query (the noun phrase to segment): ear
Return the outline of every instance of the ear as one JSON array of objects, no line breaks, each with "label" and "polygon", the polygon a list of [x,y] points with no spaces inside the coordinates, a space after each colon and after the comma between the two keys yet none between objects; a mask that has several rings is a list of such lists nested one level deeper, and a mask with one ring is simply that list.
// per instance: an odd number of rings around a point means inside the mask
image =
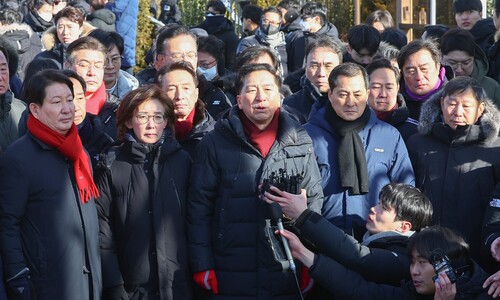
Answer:
[{"label": "ear", "polygon": [[64,63],[64,69],[71,69],[71,64],[66,60]]},{"label": "ear", "polygon": [[132,121],[131,120],[127,120],[125,123],[125,124],[128,129],[132,129],[133,128],[132,125]]},{"label": "ear", "polygon": [[347,53],[351,54],[352,50],[352,49],[349,44],[346,44],[345,48]]},{"label": "ear", "polygon": [[399,229],[395,230],[401,233],[405,233],[412,230],[412,226],[411,222],[407,221],[399,221],[400,223]]},{"label": "ear", "polygon": [[241,101],[241,97],[242,96],[238,95],[236,97],[238,107],[241,111],[242,108]]},{"label": "ear", "polygon": [[485,103],[483,102],[479,104],[478,111],[478,120],[481,117],[484,112],[485,108]]},{"label": "ear", "polygon": [[40,106],[38,104],[34,103],[30,103],[29,106],[29,110],[32,115],[37,119],[39,119],[40,110]]}]

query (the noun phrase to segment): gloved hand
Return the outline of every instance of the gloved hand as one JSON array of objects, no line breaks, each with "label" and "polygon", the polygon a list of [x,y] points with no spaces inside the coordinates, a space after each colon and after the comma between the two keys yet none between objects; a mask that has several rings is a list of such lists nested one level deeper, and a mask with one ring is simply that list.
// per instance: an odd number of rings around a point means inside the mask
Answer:
[{"label": "gloved hand", "polygon": [[193,278],[196,283],[202,287],[207,290],[212,290],[213,294],[218,294],[219,290],[218,289],[217,277],[216,279],[215,271],[213,269],[211,270],[196,272],[193,276]]},{"label": "gloved hand", "polygon": [[8,299],[19,300],[29,300],[30,298],[30,294],[29,273],[27,272],[23,274],[22,274],[15,278],[10,280],[7,282],[8,290]]},{"label": "gloved hand", "polygon": [[129,300],[129,297],[123,285],[118,285],[107,289],[103,292],[104,296],[103,299],[108,300]]},{"label": "gloved hand", "polygon": [[304,295],[311,291],[313,289],[314,285],[314,279],[312,279],[309,275],[309,268],[305,267],[307,266],[302,265],[301,270],[301,276],[300,285],[301,293]]}]

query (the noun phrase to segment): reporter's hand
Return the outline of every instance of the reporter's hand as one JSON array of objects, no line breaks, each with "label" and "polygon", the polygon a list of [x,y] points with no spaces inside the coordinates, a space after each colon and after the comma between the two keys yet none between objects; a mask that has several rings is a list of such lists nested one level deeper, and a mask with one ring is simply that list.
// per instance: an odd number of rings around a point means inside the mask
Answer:
[{"label": "reporter's hand", "polygon": [[[297,195],[293,194],[283,191],[279,190],[277,187],[271,186],[269,190],[273,193],[267,192],[264,193],[263,200],[269,203],[276,202],[282,207],[283,213],[293,219],[297,219],[307,208],[307,194],[305,189],[301,189],[301,194]],[[274,193],[275,195],[271,194]]]},{"label": "reporter's hand", "polygon": [[490,247],[492,257],[498,262],[500,262],[500,237],[499,237],[495,239],[491,245],[491,249]]},{"label": "reporter's hand", "polygon": [[213,294],[218,294],[219,292],[218,288],[218,284],[215,272],[213,269],[211,270],[196,272],[193,276],[194,281],[203,288],[207,290],[212,290]]},{"label": "reporter's hand", "polygon": [[25,273],[7,282],[8,290],[8,299],[11,300],[29,300],[30,298],[30,293],[29,274]]},{"label": "reporter's hand", "polygon": [[287,230],[279,230],[275,232],[283,236],[288,240],[291,252],[293,257],[299,260],[309,269],[314,263],[314,253],[312,252],[304,246],[295,234]]},{"label": "reporter's hand", "polygon": [[496,298],[500,296],[500,271],[499,271],[487,278],[482,287],[484,288],[488,288],[488,295],[493,296],[491,297]]},{"label": "reporter's hand", "polygon": [[454,283],[452,284],[445,272],[439,274],[437,279],[435,282],[435,290],[434,299],[437,300],[451,300],[455,299],[456,293],[456,284]]}]

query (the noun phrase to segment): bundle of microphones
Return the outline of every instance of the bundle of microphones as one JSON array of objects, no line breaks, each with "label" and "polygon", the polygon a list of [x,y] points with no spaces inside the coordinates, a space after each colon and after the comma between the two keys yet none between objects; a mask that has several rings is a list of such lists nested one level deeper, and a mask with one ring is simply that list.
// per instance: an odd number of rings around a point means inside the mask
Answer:
[{"label": "bundle of microphones", "polygon": [[[280,235],[281,239],[281,244],[274,234],[274,229],[284,230],[283,221],[282,223],[283,215],[282,209],[278,203],[273,202],[271,205],[272,220],[277,226],[277,228],[273,228],[273,226],[269,226],[268,231],[268,236],[274,256],[275,260],[281,263],[284,271],[289,269],[293,272],[297,271],[293,260],[287,238]],[[279,189],[279,190],[294,194],[301,194],[301,184],[304,177],[300,174],[295,174],[292,170],[292,174],[288,174],[287,170],[279,168],[278,173],[274,172],[271,172],[270,176],[263,181],[261,193],[270,192],[270,187],[273,186]]]}]

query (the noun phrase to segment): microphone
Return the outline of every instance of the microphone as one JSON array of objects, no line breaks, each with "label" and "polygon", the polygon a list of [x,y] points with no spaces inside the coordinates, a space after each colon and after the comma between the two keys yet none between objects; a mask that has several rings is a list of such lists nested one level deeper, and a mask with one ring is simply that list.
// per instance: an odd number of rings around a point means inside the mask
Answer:
[{"label": "microphone", "polygon": [[[273,220],[275,220],[277,224],[279,230],[284,230],[284,228],[282,222],[282,209],[278,203],[274,202],[270,204]],[[287,239],[283,236],[280,234],[281,239],[285,250],[285,253],[290,265],[290,269],[295,273],[296,269]]]}]

